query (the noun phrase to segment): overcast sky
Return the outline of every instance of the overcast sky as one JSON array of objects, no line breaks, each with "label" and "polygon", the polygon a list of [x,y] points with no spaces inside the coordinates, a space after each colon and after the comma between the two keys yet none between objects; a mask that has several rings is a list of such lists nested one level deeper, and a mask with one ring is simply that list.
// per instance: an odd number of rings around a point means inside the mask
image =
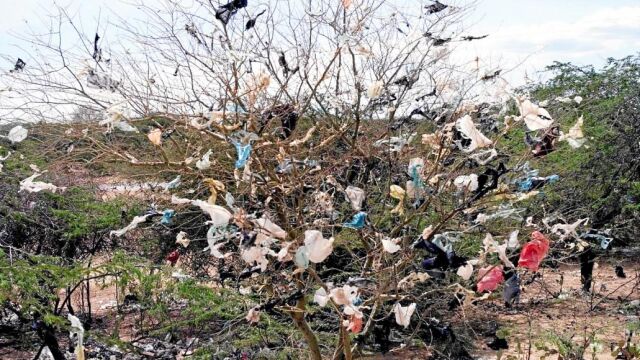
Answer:
[{"label": "overcast sky", "polygon": [[[463,51],[470,56],[479,56],[485,65],[507,68],[518,66],[508,77],[512,83],[522,83],[525,71],[533,79],[540,77],[536,71],[556,60],[601,66],[608,57],[620,57],[640,52],[640,0],[478,0],[477,6],[468,20],[469,33],[476,35],[489,34],[487,39],[470,43]],[[54,0],[0,0],[0,54],[13,54],[19,52],[13,45],[21,43],[9,34],[23,32],[29,26],[36,30],[43,30],[42,23]],[[70,12],[81,15],[84,27],[94,28],[99,15],[103,23],[114,16],[111,11],[128,18],[136,15],[136,9],[122,0],[58,0],[58,4],[69,5]],[[402,0],[403,7],[408,5],[410,0]],[[155,0],[144,0],[150,4]]]}]

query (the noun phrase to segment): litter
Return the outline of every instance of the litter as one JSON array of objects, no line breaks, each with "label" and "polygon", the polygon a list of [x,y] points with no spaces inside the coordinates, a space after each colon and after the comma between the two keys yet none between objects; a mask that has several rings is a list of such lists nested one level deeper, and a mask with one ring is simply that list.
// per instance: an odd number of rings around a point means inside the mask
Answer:
[{"label": "litter", "polygon": [[84,347],[83,342],[84,344],[84,335],[85,331],[80,320],[75,316],[71,314],[68,314],[67,317],[71,324],[70,331],[70,337],[77,337],[77,344],[75,350],[77,360],[84,360],[85,358]]},{"label": "litter", "polygon": [[519,303],[519,297],[521,292],[520,287],[520,276],[516,273],[512,273],[510,277],[506,280],[505,285],[503,291],[503,299],[506,307],[510,307],[515,304]]},{"label": "litter", "polygon": [[358,213],[354,215],[352,221],[347,223],[344,223],[343,226],[348,228],[357,229],[361,229],[364,227],[365,223],[366,216],[366,212],[358,212]]},{"label": "litter", "polygon": [[160,222],[164,225],[170,225],[172,221],[173,216],[175,215],[175,211],[171,209],[167,209],[162,212],[162,218]]},{"label": "litter", "polygon": [[480,148],[490,146],[493,142],[480,132],[475,126],[470,116],[466,115],[456,121],[455,128],[462,139],[456,141],[456,144],[461,151],[468,153],[473,152],[476,148]]},{"label": "litter", "polygon": [[399,186],[395,185],[391,185],[390,190],[390,196],[395,199],[399,201],[397,205],[391,212],[392,213],[396,213],[400,215],[404,215],[404,199],[406,195],[406,191],[402,188]]},{"label": "litter", "polygon": [[212,151],[210,148],[202,157],[201,159],[196,162],[196,167],[200,170],[206,170],[210,168],[211,164],[210,159],[211,154],[212,156]]},{"label": "litter", "polygon": [[180,257],[180,252],[179,254],[178,250],[174,250],[168,254],[166,258],[166,260],[172,265],[170,266],[175,266]]},{"label": "litter", "polygon": [[477,288],[478,292],[482,292],[486,291],[491,292],[497,289],[497,288],[504,280],[502,266],[488,266],[480,269],[479,268],[478,275],[479,282],[478,280]]},{"label": "litter", "polygon": [[23,141],[27,138],[28,134],[28,130],[22,126],[18,125],[10,129],[9,134],[5,137],[12,143],[19,143]]},{"label": "litter", "polygon": [[217,241],[223,238],[225,235],[220,233],[221,227],[211,226],[208,230],[206,236],[207,241],[208,245],[203,251],[210,250],[210,255],[216,258],[221,259],[226,258],[231,256],[233,254],[229,253],[223,254],[220,250],[221,247],[224,246],[224,243],[217,243]]},{"label": "litter", "polygon": [[238,142],[234,142],[234,145],[237,151],[237,159],[235,163],[235,168],[240,169],[244,167],[250,155],[252,147],[251,144],[242,145],[242,144]]},{"label": "litter", "polygon": [[189,245],[191,240],[187,238],[187,233],[183,231],[180,231],[177,236],[176,239],[176,243],[181,245],[186,248]]},{"label": "litter", "polygon": [[360,188],[352,186],[348,186],[345,190],[345,194],[347,198],[350,202],[354,211],[360,211],[365,198],[365,191]]},{"label": "litter", "polygon": [[131,223],[125,227],[119,230],[115,230],[110,232],[110,236],[113,236],[120,237],[127,233],[127,232],[132,230],[138,227],[138,225],[147,221],[150,216],[152,216],[152,214],[144,214],[146,215],[139,216],[135,216]]},{"label": "litter", "polygon": [[330,255],[333,250],[333,246],[334,238],[325,239],[320,231],[316,230],[306,230],[305,235],[304,246],[300,247],[296,256],[303,257],[303,263],[313,262],[314,263],[319,263],[325,260]]},{"label": "litter", "polygon": [[59,187],[52,184],[39,181],[34,181],[34,179],[42,175],[42,173],[36,173],[31,176],[21,181],[20,182],[20,186],[19,191],[26,191],[30,193],[35,192],[39,192],[45,190],[55,193],[59,191],[63,193],[66,189],[66,187]]},{"label": "litter", "polygon": [[546,255],[549,249],[549,241],[543,234],[538,231],[534,231],[531,235],[532,240],[523,246],[517,266],[526,268],[534,272],[537,272],[541,262]]},{"label": "litter", "polygon": [[554,121],[548,111],[541,107],[532,103],[530,100],[522,100],[522,98],[517,98],[516,100],[520,113],[520,119],[524,119],[525,123],[527,127],[530,131],[534,131],[548,128],[552,125]]},{"label": "litter", "polygon": [[392,254],[397,252],[402,249],[401,248],[398,244],[401,240],[401,238],[399,238],[393,239],[385,238],[381,240],[383,248],[384,251]]},{"label": "litter", "polygon": [[395,319],[397,324],[402,326],[406,329],[410,324],[411,318],[416,308],[416,303],[412,303],[408,306],[401,306],[399,302],[394,305],[393,311],[395,315]]},{"label": "litter", "polygon": [[221,21],[225,25],[227,25],[231,17],[236,14],[239,9],[247,7],[249,1],[245,0],[234,0],[216,9],[215,18]]},{"label": "litter", "polygon": [[558,141],[567,141],[571,147],[575,149],[581,147],[586,141],[583,133],[582,128],[584,121],[583,116],[580,116],[574,125],[569,130],[568,134],[565,134],[561,131],[559,136]]}]

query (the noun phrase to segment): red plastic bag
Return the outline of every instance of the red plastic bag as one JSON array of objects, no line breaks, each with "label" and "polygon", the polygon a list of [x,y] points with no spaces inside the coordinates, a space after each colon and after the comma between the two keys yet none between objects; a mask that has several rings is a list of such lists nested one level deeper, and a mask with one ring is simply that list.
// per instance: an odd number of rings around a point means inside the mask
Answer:
[{"label": "red plastic bag", "polygon": [[347,328],[347,330],[355,334],[357,334],[361,332],[363,327],[363,319],[355,315],[351,315],[349,319],[349,324]]},{"label": "red plastic bag", "polygon": [[490,292],[495,290],[504,280],[502,269],[502,266],[490,266],[479,269],[478,273],[478,277],[477,292],[489,291]]},{"label": "red plastic bag", "polygon": [[168,254],[169,255],[165,258],[168,259],[166,260],[170,262],[171,266],[174,266],[178,260],[180,256],[178,250],[175,250]]},{"label": "red plastic bag", "polygon": [[531,235],[532,240],[525,245],[522,250],[520,256],[518,263],[518,266],[526,268],[534,272],[538,271],[539,266],[543,259],[547,255],[549,248],[549,241],[543,234],[538,231],[534,231]]}]

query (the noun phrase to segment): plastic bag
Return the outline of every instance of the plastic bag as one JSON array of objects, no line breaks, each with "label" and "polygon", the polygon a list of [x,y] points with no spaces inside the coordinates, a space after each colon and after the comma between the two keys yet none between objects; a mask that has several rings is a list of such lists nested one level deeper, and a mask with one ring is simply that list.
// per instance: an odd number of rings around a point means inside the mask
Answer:
[{"label": "plastic bag", "polygon": [[490,292],[494,291],[504,280],[502,270],[502,266],[489,266],[479,269],[478,274],[477,292],[489,291]]},{"label": "plastic bag", "polygon": [[353,216],[353,218],[351,222],[345,223],[342,225],[345,227],[356,229],[361,229],[364,227],[365,223],[365,219],[367,214],[364,212],[359,212]]},{"label": "plastic bag", "polygon": [[549,241],[543,234],[538,231],[534,231],[531,235],[532,240],[523,246],[518,263],[518,266],[523,267],[535,272],[537,271],[544,257],[546,256],[549,249]]},{"label": "plastic bag", "polygon": [[9,132],[7,136],[7,137],[11,142],[12,143],[19,143],[23,141],[27,138],[28,134],[28,133],[27,129],[20,125],[13,127]]},{"label": "plastic bag", "polygon": [[402,326],[406,328],[410,325],[411,317],[414,312],[416,308],[416,303],[412,303],[408,306],[401,306],[399,302],[394,305],[393,311],[395,315],[395,319],[397,324]]},{"label": "plastic bag", "polygon": [[350,202],[354,210],[357,211],[361,210],[363,202],[365,198],[365,191],[360,188],[352,186],[348,186],[345,190],[346,197]]}]

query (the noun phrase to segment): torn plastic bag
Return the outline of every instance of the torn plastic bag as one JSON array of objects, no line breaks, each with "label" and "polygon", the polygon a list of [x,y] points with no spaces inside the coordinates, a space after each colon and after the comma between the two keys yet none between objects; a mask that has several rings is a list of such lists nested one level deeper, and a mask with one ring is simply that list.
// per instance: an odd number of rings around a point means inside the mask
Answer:
[{"label": "torn plastic bag", "polygon": [[496,169],[491,167],[487,167],[484,173],[478,175],[478,187],[474,194],[473,200],[476,200],[482,197],[488,193],[492,190],[497,189],[500,177],[505,174],[509,171],[502,162],[501,162]]},{"label": "torn plastic bag", "polygon": [[543,234],[538,231],[534,231],[531,235],[532,240],[523,246],[517,266],[526,268],[534,272],[537,272],[542,261],[547,254],[550,242]]},{"label": "torn plastic bag", "polygon": [[234,0],[216,9],[215,14],[215,18],[221,21],[225,25],[227,25],[231,17],[236,14],[239,9],[244,8],[248,5],[248,0]]},{"label": "torn plastic bag", "polygon": [[610,229],[604,230],[604,234],[597,233],[593,233],[592,230],[588,232],[581,235],[580,238],[587,240],[593,240],[598,243],[603,250],[606,250],[609,246],[613,239],[609,234],[610,233]]},{"label": "torn plastic bag", "polygon": [[96,74],[94,70],[90,69],[88,73],[86,80],[89,87],[97,89],[105,90],[109,90],[113,92],[120,86],[120,82],[113,80],[110,76],[106,75],[102,75]]},{"label": "torn plastic bag", "polygon": [[355,229],[362,229],[364,226],[367,213],[365,212],[358,212],[358,213],[354,215],[351,222],[345,223],[342,225],[345,227]]},{"label": "torn plastic bag", "polygon": [[579,226],[588,222],[589,218],[583,218],[585,219],[580,219],[571,224],[554,224],[551,228],[551,233],[559,237],[559,241],[564,241],[567,237],[571,236],[578,239],[578,235],[576,231]]},{"label": "torn plastic bag", "polygon": [[406,191],[404,189],[397,185],[391,185],[390,190],[390,196],[395,199],[399,201],[396,207],[392,210],[391,209],[391,213],[396,213],[400,215],[404,215],[404,199],[406,195]]},{"label": "torn plastic bag", "polygon": [[203,178],[203,183],[209,187],[210,194],[211,194],[209,198],[208,197],[208,202],[211,204],[215,204],[217,197],[218,191],[222,191],[226,190],[224,184],[220,181],[214,179],[208,178],[204,179]]},{"label": "torn plastic bag", "polygon": [[178,176],[169,182],[163,185],[164,191],[172,190],[176,188],[180,185],[181,181],[181,175],[178,175]]},{"label": "torn plastic bag", "polygon": [[481,151],[477,153],[470,156],[468,157],[473,160],[479,165],[485,165],[487,164],[497,157],[498,153],[495,149],[488,149],[490,150]]},{"label": "torn plastic bag", "polygon": [[503,291],[503,299],[506,307],[510,307],[515,304],[518,304],[521,291],[520,288],[520,278],[517,273],[513,272],[510,277],[506,280],[505,285]]},{"label": "torn plastic bag", "polygon": [[183,231],[181,231],[177,234],[176,239],[176,244],[182,245],[182,246],[186,248],[190,243],[191,240],[187,238],[187,233]]},{"label": "torn plastic bag", "polygon": [[354,211],[360,211],[365,198],[365,191],[360,188],[352,186],[348,186],[345,190],[345,194],[347,198],[350,202]]},{"label": "torn plastic bag", "polygon": [[412,133],[399,136],[394,136],[387,139],[383,139],[375,141],[373,145],[377,147],[384,145],[388,145],[391,152],[400,152],[406,146],[412,142],[418,133],[414,132]]},{"label": "torn plastic bag", "polygon": [[178,249],[174,250],[170,253],[167,255],[166,260],[172,265],[170,266],[175,266],[180,257],[180,254],[178,250],[176,250]]},{"label": "torn plastic bag", "polygon": [[372,99],[376,98],[380,96],[382,92],[384,84],[382,81],[376,81],[372,83],[371,83],[368,88],[367,90],[367,94],[370,99]]},{"label": "torn plastic bag", "polygon": [[35,192],[39,192],[45,190],[55,193],[59,191],[63,193],[66,189],[66,187],[59,187],[52,184],[39,181],[34,181],[35,178],[41,176],[41,173],[36,173],[31,176],[21,181],[20,180],[20,185],[19,192],[26,191],[30,193]]},{"label": "torn plastic bag", "polygon": [[482,213],[477,215],[476,220],[475,218],[474,223],[479,224],[483,224],[489,221],[497,219],[501,219],[517,221],[522,221],[523,219],[522,214],[527,210],[523,208],[514,208],[509,204],[501,204],[496,212],[488,215]]},{"label": "torn plastic bag", "polygon": [[472,192],[478,189],[478,174],[471,174],[469,175],[462,175],[457,177],[454,181],[454,185],[459,192]]},{"label": "torn plastic bag", "polygon": [[252,221],[254,225],[257,232],[256,243],[260,245],[268,246],[276,242],[275,238],[276,239],[284,240],[287,236],[287,232],[269,219],[263,216],[259,219]]},{"label": "torn plastic bag", "polygon": [[545,177],[531,177],[516,181],[516,184],[518,188],[518,191],[523,192],[527,192],[538,189],[542,188],[545,184],[551,184],[559,181],[560,177],[556,174]]},{"label": "torn plastic bag", "polygon": [[581,147],[586,141],[583,133],[582,128],[584,121],[583,116],[580,116],[576,123],[572,126],[567,134],[560,132],[560,137],[559,135],[558,141],[567,141],[571,147],[575,149]]},{"label": "torn plastic bag", "polygon": [[555,150],[555,145],[556,141],[559,136],[559,128],[556,126],[552,126],[551,128],[544,130],[542,134],[532,139],[528,131],[525,136],[525,142],[532,147],[531,153],[536,157],[543,156]]},{"label": "torn plastic bag", "polygon": [[455,128],[460,134],[463,140],[456,141],[456,144],[460,150],[467,153],[471,152],[478,148],[486,147],[491,145],[493,142],[480,132],[475,126],[470,116],[466,115],[456,121]]},{"label": "torn plastic bag", "polygon": [[210,159],[211,154],[212,156],[212,151],[210,148],[196,163],[196,167],[200,170],[206,170],[210,168],[211,164]]},{"label": "torn plastic bag", "polygon": [[240,169],[244,167],[250,155],[252,148],[251,144],[242,145],[240,142],[235,142],[233,143],[236,149],[237,153],[237,159],[235,163],[235,168]]},{"label": "torn plastic bag", "polygon": [[383,250],[388,253],[392,254],[397,252],[402,249],[401,248],[398,244],[401,240],[401,238],[392,239],[388,238],[384,238],[380,241],[382,242]]},{"label": "torn plastic bag", "polygon": [[208,230],[206,236],[208,246],[204,248],[204,252],[205,251],[209,250],[211,256],[213,256],[216,258],[221,259],[229,257],[233,254],[227,253],[223,254],[220,250],[223,245],[224,247],[224,242],[217,242],[220,240],[224,239],[225,235],[224,229],[220,227],[215,226],[211,226]]},{"label": "torn plastic bag", "polygon": [[147,221],[149,217],[150,217],[154,214],[144,214],[146,215],[139,216],[135,216],[131,223],[125,227],[119,230],[115,230],[110,232],[110,236],[113,236],[120,237],[127,233],[129,231],[134,229],[138,227],[138,225]]},{"label": "torn plastic bag", "polygon": [[10,129],[10,130],[6,138],[12,143],[19,143],[23,141],[27,138],[28,134],[28,130],[22,126],[18,125]]},{"label": "torn plastic bag", "polygon": [[483,292],[485,291],[492,292],[497,289],[500,284],[504,281],[502,266],[489,266],[479,269],[478,274],[477,292]]},{"label": "torn plastic bag", "polygon": [[172,221],[173,216],[175,215],[175,211],[171,209],[167,209],[162,212],[162,218],[160,222],[164,225],[170,225]]},{"label": "torn plastic bag", "polygon": [[320,231],[316,230],[306,230],[305,235],[304,246],[300,247],[295,258],[302,257],[302,264],[307,264],[308,262],[319,263],[325,260],[332,252],[334,239],[333,238],[325,239]]},{"label": "torn plastic bag", "polygon": [[531,131],[546,129],[553,124],[553,120],[550,114],[545,109],[534,104],[529,100],[522,100],[522,98],[517,98],[516,100],[520,113],[521,119],[524,119],[527,128]]},{"label": "torn plastic bag", "polygon": [[67,317],[71,324],[70,329],[70,337],[77,337],[77,345],[75,349],[76,357],[77,360],[85,360],[84,345],[84,338],[85,330],[80,320],[75,316],[71,314],[68,314]]},{"label": "torn plastic bag", "polygon": [[401,306],[399,302],[394,305],[393,311],[395,315],[395,319],[397,324],[402,326],[406,329],[410,324],[412,315],[416,308],[416,303],[412,303],[408,306]]}]

